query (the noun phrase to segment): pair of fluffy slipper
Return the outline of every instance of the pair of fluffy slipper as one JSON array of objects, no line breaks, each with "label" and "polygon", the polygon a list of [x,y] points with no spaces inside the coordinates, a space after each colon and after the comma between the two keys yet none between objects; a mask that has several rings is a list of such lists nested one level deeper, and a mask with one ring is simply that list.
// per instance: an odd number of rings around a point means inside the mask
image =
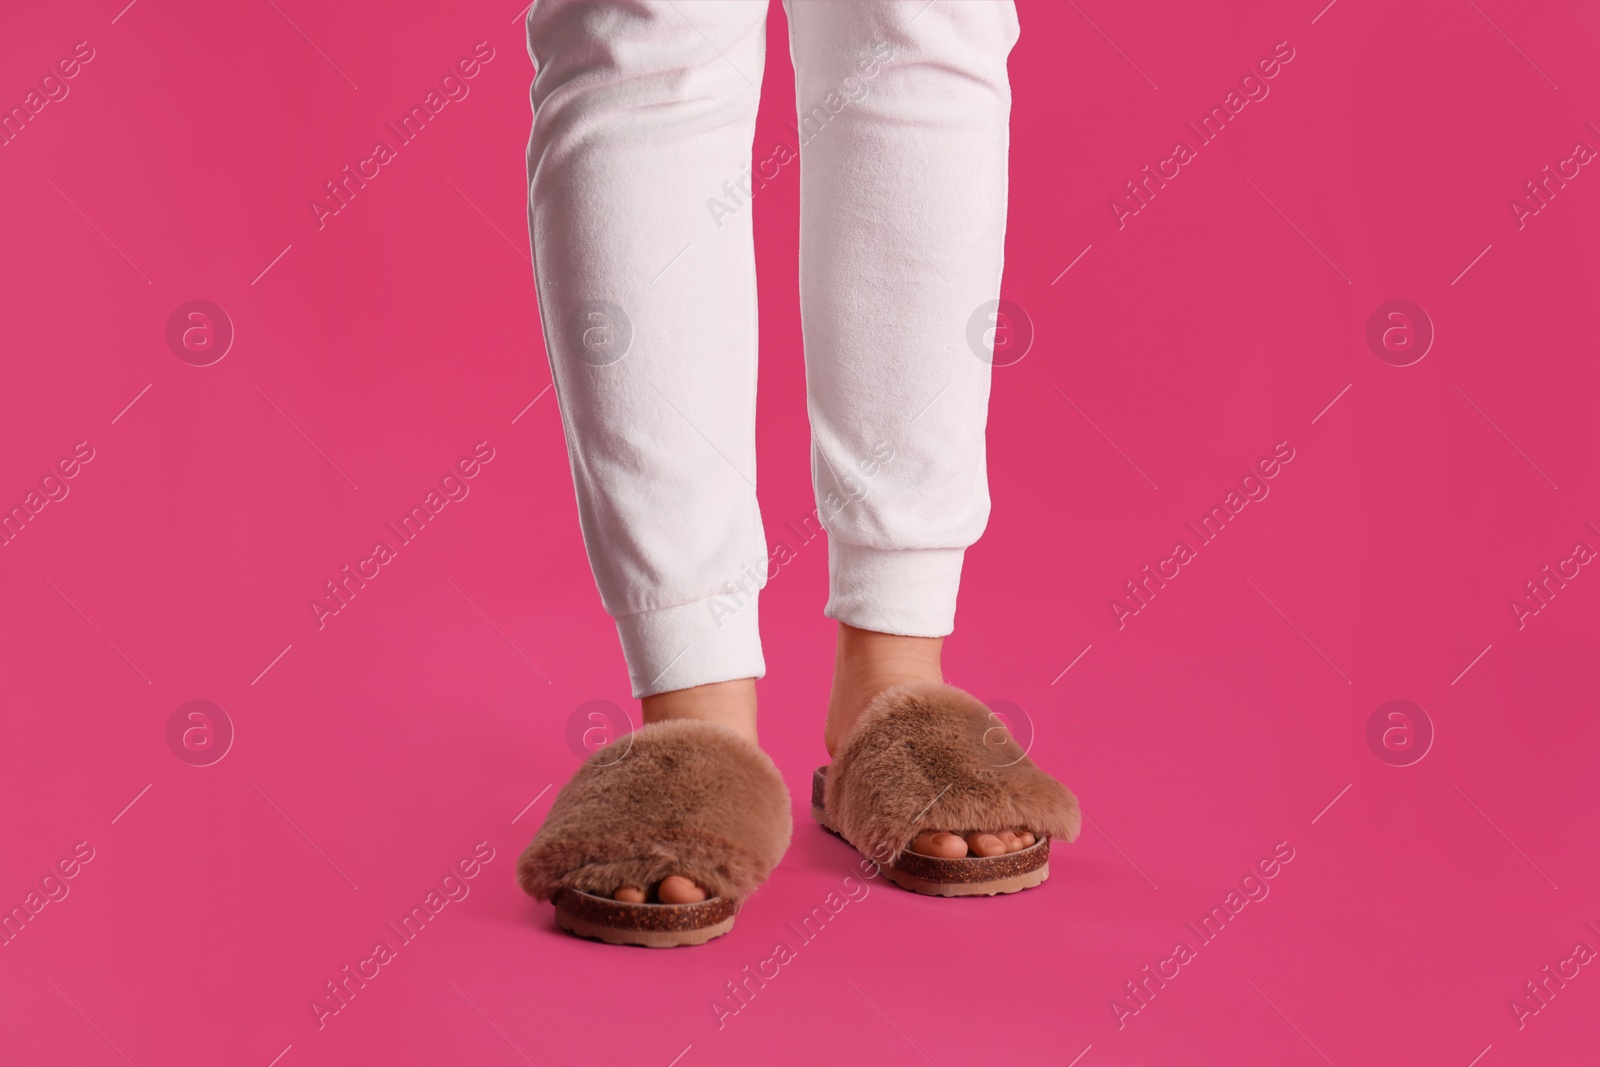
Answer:
[{"label": "pair of fluffy slipper", "polygon": [[[772,873],[788,847],[792,831],[789,793],[774,763],[758,747],[725,726],[681,719],[643,726],[620,759],[609,747],[594,754],[564,787],[518,865],[519,883],[535,898],[554,902],[558,925],[576,934],[613,943],[662,947],[703,943],[730,930],[742,902]],[[1035,765],[982,703],[961,689],[938,682],[910,682],[886,690],[874,699],[828,765],[813,775],[812,817],[878,865],[889,880],[910,891],[937,896],[991,895],[1027,889],[1047,879],[1051,839],[1074,840],[1081,819],[1074,794]],[[1023,850],[990,857],[939,859],[908,851],[911,841],[923,831],[990,832],[1031,829],[1037,841]],[[650,887],[676,873],[705,889],[709,899],[693,904],[626,903],[610,898],[619,886]]]}]

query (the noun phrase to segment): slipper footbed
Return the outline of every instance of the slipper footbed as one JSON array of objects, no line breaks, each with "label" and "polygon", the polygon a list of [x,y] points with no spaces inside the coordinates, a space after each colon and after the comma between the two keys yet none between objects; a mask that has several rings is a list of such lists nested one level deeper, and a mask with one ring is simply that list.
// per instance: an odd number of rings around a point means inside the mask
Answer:
[{"label": "slipper footbed", "polygon": [[935,681],[913,681],[886,689],[871,701],[824,771],[823,810],[840,833],[868,858],[883,865],[898,865],[914,837],[927,830],[974,831],[1031,830],[1036,836],[1072,841],[1079,833],[1081,818],[1076,797],[1061,783],[1036,766],[986,706],[962,689]]},{"label": "slipper footbed", "polygon": [[688,878],[716,898],[739,902],[770,876],[789,845],[792,827],[789,792],[772,760],[752,743],[726,726],[694,719],[652,723],[592,754],[561,790],[532,842],[518,860],[518,879],[525,891],[544,901],[566,888],[609,898],[619,886],[651,887],[673,873]]}]

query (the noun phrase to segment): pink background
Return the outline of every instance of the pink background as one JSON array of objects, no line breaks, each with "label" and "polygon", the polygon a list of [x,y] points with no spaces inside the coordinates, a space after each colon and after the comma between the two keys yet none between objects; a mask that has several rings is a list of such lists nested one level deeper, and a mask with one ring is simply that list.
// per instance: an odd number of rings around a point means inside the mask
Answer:
[{"label": "pink background", "polygon": [[[6,20],[0,102],[9,111],[82,39],[95,55],[0,153],[5,388],[0,391],[0,504],[16,506],[80,440],[95,456],[0,554],[5,701],[0,901],[10,908],[82,840],[94,856],[0,953],[5,1061],[81,1064],[673,1063],[1570,1064],[1593,1061],[1600,1024],[1600,973],[1586,966],[1521,1027],[1507,1002],[1582,942],[1600,950],[1594,707],[1600,580],[1587,566],[1521,628],[1507,601],[1581,542],[1600,549],[1593,324],[1600,175],[1587,165],[1520,230],[1507,202],[1581,140],[1600,148],[1595,13],[1574,2],[1265,3],[1020,5],[1006,295],[1030,316],[1038,337],[1023,361],[997,370],[990,432],[993,521],[969,558],[949,680],[1027,711],[1037,759],[1076,788],[1090,821],[1041,890],[985,902],[923,900],[876,881],[803,948],[788,928],[855,872],[855,855],[804,817],[831,665],[823,545],[811,544],[766,589],[763,737],[799,802],[794,848],[729,936],[694,952],[619,951],[565,937],[512,882],[513,863],[576,762],[565,729],[585,700],[635,705],[584,559],[527,260],[523,165],[531,70],[515,5],[99,0],[23,6]],[[790,167],[758,197],[763,344],[760,491],[770,537],[811,511],[795,281],[796,172]],[[306,202],[482,40],[495,55],[429,128],[320,231]],[[481,440],[496,458],[320,632],[306,602]],[[1107,202],[1283,40],[1295,50],[1269,89],[1119,231]],[[1296,456],[1220,536],[1120,630],[1107,603],[1281,440]],[[308,1003],[480,841],[495,853],[470,888],[320,1029]],[[1109,1005],[1280,841],[1295,859],[1135,1015]],[[1394,368],[1367,348],[1367,317],[1392,298],[1425,308],[1438,337],[1421,363]],[[221,305],[238,335],[220,363],[191,367],[167,347],[167,317],[191,298]],[[1422,762],[1392,767],[1367,746],[1367,719],[1391,698],[1420,704],[1437,736]],[[173,709],[195,698],[220,704],[237,735],[220,763],[188,766],[166,740]],[[774,7],[757,154],[790,137],[793,96],[782,10]],[[710,1002],[783,938],[798,954],[720,1030]]]}]

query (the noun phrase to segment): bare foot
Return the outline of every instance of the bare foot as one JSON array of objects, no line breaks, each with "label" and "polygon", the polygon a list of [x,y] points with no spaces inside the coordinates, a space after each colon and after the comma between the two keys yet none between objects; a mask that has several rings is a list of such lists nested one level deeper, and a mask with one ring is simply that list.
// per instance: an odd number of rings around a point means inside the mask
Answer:
[{"label": "bare foot", "polygon": [[[836,648],[836,662],[824,738],[830,758],[873,697],[890,686],[910,680],[944,680],[941,665],[943,638],[912,637],[862,630],[840,622]],[[1019,851],[1036,843],[1035,834],[1020,828],[999,833],[928,831],[917,836],[909,846],[913,852],[937,858],[988,857]]]},{"label": "bare foot", "polygon": [[[672,691],[645,697],[641,701],[643,720],[646,724],[678,719],[694,719],[720,723],[733,729],[753,743],[758,743],[756,724],[756,692],[754,679],[739,679]],[[645,903],[653,896],[655,902],[666,904],[698,903],[707,899],[707,891],[684,876],[674,874],[664,878],[657,886],[621,886],[614,891],[614,899],[628,903]]]}]

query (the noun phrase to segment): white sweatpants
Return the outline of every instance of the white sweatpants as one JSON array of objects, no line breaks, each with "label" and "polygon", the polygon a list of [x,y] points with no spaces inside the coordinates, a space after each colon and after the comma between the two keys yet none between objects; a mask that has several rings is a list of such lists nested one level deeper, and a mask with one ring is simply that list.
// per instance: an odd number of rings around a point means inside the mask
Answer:
[{"label": "white sweatpants", "polygon": [[868,2],[793,0],[786,4],[800,113],[786,148],[751,153],[765,55],[767,0],[536,0],[527,19],[534,118],[528,153],[530,227],[543,332],[561,413],[587,552],[605,609],[616,621],[635,697],[764,673],[756,595],[783,558],[769,558],[756,496],[757,300],[750,197],[800,167],[800,289],[815,495],[829,547],[829,617],[864,629],[925,637],[951,633],[964,550],[982,534],[989,512],[984,436],[990,385],[990,312],[999,294],[1006,208],[1009,95],[1006,61],[1019,29],[1011,0]]}]

